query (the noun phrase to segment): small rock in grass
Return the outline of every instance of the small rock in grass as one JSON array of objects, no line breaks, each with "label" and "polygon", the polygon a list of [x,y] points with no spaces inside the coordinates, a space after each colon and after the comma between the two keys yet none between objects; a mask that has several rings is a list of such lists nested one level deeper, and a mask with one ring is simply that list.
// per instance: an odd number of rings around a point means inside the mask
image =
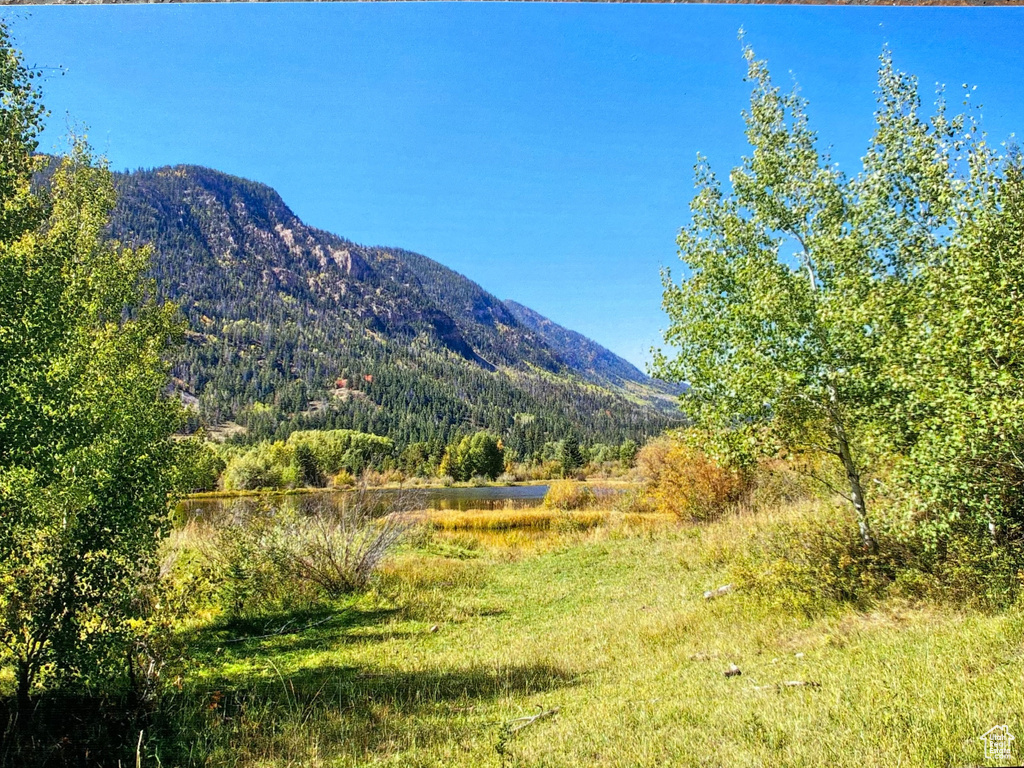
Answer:
[{"label": "small rock in grass", "polygon": [[439,631],[439,627],[438,625],[434,625],[430,627],[429,632],[431,633],[435,633]]},{"label": "small rock in grass", "polygon": [[741,675],[742,673],[739,667],[734,664],[730,664],[730,667],[723,673],[727,677],[732,677]]},{"label": "small rock in grass", "polygon": [[713,590],[706,591],[703,595],[704,599],[709,600],[730,593],[734,588],[732,584],[725,584]]},{"label": "small rock in grass", "polygon": [[805,654],[803,652],[799,652],[795,654],[795,658],[804,658]]}]

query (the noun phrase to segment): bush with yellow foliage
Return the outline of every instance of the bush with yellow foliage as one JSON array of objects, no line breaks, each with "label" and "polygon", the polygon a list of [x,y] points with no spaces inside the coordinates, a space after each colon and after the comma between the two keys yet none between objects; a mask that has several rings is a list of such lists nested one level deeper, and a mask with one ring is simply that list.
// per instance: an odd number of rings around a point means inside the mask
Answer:
[{"label": "bush with yellow foliage", "polygon": [[586,485],[570,480],[557,480],[550,484],[543,501],[544,507],[566,510],[578,510],[593,505],[596,499],[594,492]]},{"label": "bush with yellow foliage", "polygon": [[644,482],[646,500],[653,511],[673,514],[687,521],[707,521],[717,517],[742,498],[749,484],[743,471],[725,466],[703,450],[687,434],[663,435],[647,444],[637,453],[636,464],[639,473]]}]

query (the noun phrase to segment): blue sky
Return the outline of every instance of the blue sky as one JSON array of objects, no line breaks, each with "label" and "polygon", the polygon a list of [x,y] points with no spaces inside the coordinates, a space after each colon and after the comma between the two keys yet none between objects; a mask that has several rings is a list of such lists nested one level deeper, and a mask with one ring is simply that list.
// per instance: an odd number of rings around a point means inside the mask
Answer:
[{"label": "blue sky", "polygon": [[2,10],[29,64],[47,68],[42,87],[51,115],[44,149],[60,149],[71,126],[87,126],[91,143],[119,169],[191,162],[271,184],[305,222],[362,243],[397,246],[421,252],[463,273],[502,298],[514,298],[643,366],[665,323],[660,307],[660,266],[677,264],[675,235],[687,219],[695,155],[703,152],[723,175],[745,151],[740,114],[749,94],[736,30],[742,28],[779,83],[799,82],[822,141],[846,170],[854,172],[871,132],[876,58],[887,41],[899,67],[919,75],[926,99],[939,81],[957,95],[963,82],[975,83],[991,140],[1024,132],[1024,9],[505,3],[258,4],[58,6]]}]

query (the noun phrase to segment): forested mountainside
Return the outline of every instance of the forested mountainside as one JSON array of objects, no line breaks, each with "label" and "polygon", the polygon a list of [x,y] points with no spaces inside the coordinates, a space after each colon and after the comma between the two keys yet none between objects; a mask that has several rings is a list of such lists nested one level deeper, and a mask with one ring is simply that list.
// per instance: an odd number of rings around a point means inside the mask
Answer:
[{"label": "forested mountainside", "polygon": [[636,389],[629,393],[595,385],[588,369],[562,354],[504,303],[468,279],[423,256],[398,249],[362,246],[302,223],[272,188],[202,167],[177,166],[117,175],[119,198],[110,233],[121,241],[154,246],[153,274],[161,294],[178,303],[192,328],[172,372],[183,397],[197,408],[197,422],[212,425],[233,421],[247,428],[250,440],[283,436],[298,428],[349,428],[389,436],[401,445],[414,442],[447,443],[456,436],[480,429],[491,429],[522,457],[534,454],[547,442],[573,434],[585,441],[613,442],[650,436],[677,420],[675,415],[651,406],[660,391],[647,380],[629,379]]},{"label": "forested mountainside", "polygon": [[583,378],[597,384],[628,389],[632,387],[645,396],[651,390],[662,393],[671,407],[675,408],[675,397],[683,391],[681,387],[650,378],[632,364],[578,332],[565,328],[531,309],[512,300],[505,300],[504,305],[518,322],[536,333],[561,360]]}]

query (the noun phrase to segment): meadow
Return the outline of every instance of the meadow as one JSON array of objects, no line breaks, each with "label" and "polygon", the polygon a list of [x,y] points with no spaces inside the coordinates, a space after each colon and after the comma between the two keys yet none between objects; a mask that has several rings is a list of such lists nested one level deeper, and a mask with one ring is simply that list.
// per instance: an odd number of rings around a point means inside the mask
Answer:
[{"label": "meadow", "polygon": [[795,516],[849,515],[826,501],[805,501],[766,510],[742,509],[708,524],[683,524],[671,515],[625,514],[608,505],[571,512],[543,509],[429,513],[364,592],[337,600],[228,618],[213,609],[194,612],[183,635],[188,651],[138,752],[141,765],[275,766],[938,766],[986,764],[979,736],[998,723],[1020,728],[1024,707],[1021,667],[1024,618],[1018,609],[906,597],[895,594],[867,603],[799,599],[746,587],[747,554],[765,532]]}]

